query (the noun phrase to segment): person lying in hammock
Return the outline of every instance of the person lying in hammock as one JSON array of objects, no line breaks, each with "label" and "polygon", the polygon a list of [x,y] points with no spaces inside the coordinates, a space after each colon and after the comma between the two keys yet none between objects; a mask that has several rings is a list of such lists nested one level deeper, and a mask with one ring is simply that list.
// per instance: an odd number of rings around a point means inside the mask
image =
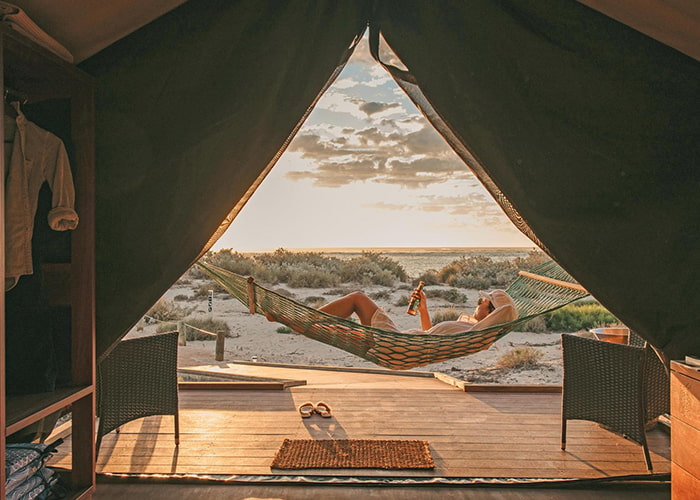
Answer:
[{"label": "person lying in hammock", "polygon": [[[455,321],[445,321],[433,326],[428,312],[426,296],[423,290],[413,292],[412,297],[416,294],[420,300],[418,308],[421,325],[421,329],[400,330],[386,312],[364,293],[359,291],[348,294],[318,308],[318,310],[331,315],[347,319],[353,314],[357,315],[362,325],[370,326],[384,330],[413,334],[431,334],[440,335],[458,333],[468,331],[478,326],[480,328],[515,320],[518,316],[513,299],[503,290],[496,290],[489,292],[480,292],[480,297],[473,315],[463,314]],[[267,314],[268,321],[276,321],[273,317]]]}]

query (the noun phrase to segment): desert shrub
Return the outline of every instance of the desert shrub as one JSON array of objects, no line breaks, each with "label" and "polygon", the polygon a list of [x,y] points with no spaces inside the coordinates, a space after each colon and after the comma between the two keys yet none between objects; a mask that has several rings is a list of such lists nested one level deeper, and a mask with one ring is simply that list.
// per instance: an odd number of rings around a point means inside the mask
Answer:
[{"label": "desert shrub", "polygon": [[351,292],[352,291],[348,288],[333,288],[323,292],[324,295],[340,296],[345,295]]},{"label": "desert shrub", "polygon": [[396,279],[396,275],[389,270],[383,269],[378,272],[373,276],[372,280],[372,284],[390,287],[395,283]]},{"label": "desert shrub", "polygon": [[[230,336],[231,331],[229,326],[225,321],[216,319],[211,316],[193,316],[185,318],[184,322],[195,327],[212,333],[216,333],[219,331],[224,331],[227,337]],[[214,337],[207,336],[207,338],[214,339]]]},{"label": "desert shrub", "polygon": [[548,260],[546,254],[537,250],[533,250],[525,257],[519,257],[512,259],[499,260],[484,256],[461,257],[440,269],[437,273],[438,280],[442,283],[456,287],[474,289],[501,288],[505,287],[517,278],[518,271],[530,269]]},{"label": "desert shrub", "polygon": [[225,289],[220,285],[216,282],[212,280],[209,280],[204,282],[197,286],[194,290],[193,297],[202,298],[208,297],[209,290],[212,290],[216,293],[227,293]]},{"label": "desert shrub", "polygon": [[336,257],[326,256],[319,252],[292,252],[283,248],[280,248],[271,253],[258,254],[254,256],[255,261],[260,264],[266,266],[271,266],[292,267],[300,265],[308,265],[312,267],[330,269],[334,267],[338,267],[340,260]]},{"label": "desert shrub", "polygon": [[146,314],[146,315],[159,321],[177,321],[188,315],[195,308],[185,308],[177,305],[173,302],[163,298],[161,298],[156,302]]},{"label": "desert shrub", "polygon": [[437,308],[433,313],[431,320],[433,325],[446,321],[456,321],[462,313],[462,312],[452,306],[447,308]]},{"label": "desert shrub", "polygon": [[410,297],[407,293],[406,295],[402,295],[398,297],[396,301],[394,303],[395,306],[400,307],[407,307],[410,299]]},{"label": "desert shrub", "polygon": [[365,251],[359,259],[368,261],[374,263],[380,269],[395,277],[395,280],[401,281],[405,281],[408,279],[408,275],[402,265],[395,260],[385,256],[380,253],[376,252]]},{"label": "desert shrub", "polygon": [[[207,253],[204,257],[205,261],[224,268],[241,275],[252,275],[261,283],[272,284],[285,283],[293,287],[316,288],[325,288],[336,286],[341,282],[353,282],[366,285],[371,284],[390,286],[396,281],[404,281],[408,278],[405,269],[396,261],[379,253],[371,252],[363,252],[361,256],[346,260],[316,252],[294,252],[281,248],[271,253],[246,255],[227,249]],[[191,271],[192,278],[205,279],[208,275],[195,267]]]},{"label": "desert shrub", "polygon": [[162,322],[158,324],[156,328],[156,332],[159,333],[168,332],[177,330],[177,323],[173,322]]},{"label": "desert shrub", "polygon": [[417,286],[418,282],[423,281],[426,286],[433,285],[437,285],[441,284],[440,279],[438,275],[438,271],[434,270],[435,269],[430,269],[419,275],[414,282],[414,286]]},{"label": "desert shrub", "polygon": [[513,261],[513,266],[519,270],[529,270],[534,268],[550,260],[551,260],[545,253],[537,249],[532,249],[526,257],[516,257]]},{"label": "desert shrub", "polygon": [[280,287],[270,287],[269,289],[274,292],[280,295],[290,298],[295,298],[296,294],[290,290]]},{"label": "desert shrub", "polygon": [[303,302],[306,305],[313,308],[317,308],[321,306],[326,303],[326,299],[322,297],[316,296],[309,296],[304,299]]},{"label": "desert shrub", "polygon": [[496,367],[504,369],[514,369],[531,367],[537,365],[544,354],[541,350],[528,346],[514,348],[501,356],[496,363]]},{"label": "desert shrub", "polygon": [[290,328],[286,326],[281,326],[276,329],[277,334],[278,333],[283,334],[289,334],[293,332],[294,331]]},{"label": "desert shrub", "polygon": [[173,297],[173,301],[176,302],[188,301],[190,297],[184,294],[178,294]]},{"label": "desert shrub", "polygon": [[465,304],[467,301],[467,297],[465,294],[454,288],[445,290],[445,289],[425,289],[426,297],[431,298],[441,298],[449,302],[456,304]]},{"label": "desert shrub", "polygon": [[462,257],[443,267],[438,274],[440,281],[451,286],[462,288],[482,288],[499,287],[504,286],[512,280],[515,275],[517,275],[517,270],[513,273],[513,267],[508,260],[496,261],[490,257],[480,256],[475,256],[471,257]]},{"label": "desert shrub", "polygon": [[548,331],[548,330],[544,315],[540,315],[533,318],[528,321],[521,326],[517,328],[519,331],[528,332],[539,333],[543,333]]},{"label": "desert shrub", "polygon": [[397,281],[406,281],[408,278],[406,271],[399,263],[378,253],[372,252],[363,252],[361,256],[343,261],[339,271],[339,277],[342,282],[354,282],[366,285],[372,284],[386,286],[391,286]]},{"label": "desert shrub", "polygon": [[373,299],[374,300],[386,300],[390,298],[391,296],[391,292],[387,290],[380,290],[369,294],[369,297]]},{"label": "desert shrub", "polygon": [[338,285],[339,279],[337,275],[329,271],[305,266],[301,266],[290,270],[284,281],[291,287],[296,288],[326,288]]},{"label": "desert shrub", "polygon": [[[261,283],[271,284],[286,283],[293,287],[326,288],[349,282],[367,285],[393,286],[397,282],[405,282],[409,279],[405,268],[396,260],[377,252],[365,251],[358,257],[343,259],[318,252],[294,252],[281,248],[271,253],[243,254],[227,249],[207,253],[203,260],[241,275],[252,275]],[[428,270],[416,279],[416,283],[420,280],[429,285],[445,284],[461,288],[480,289],[503,287],[515,279],[520,269],[530,269],[548,259],[543,252],[535,250],[526,256],[513,259],[495,259],[485,256],[461,257],[439,270]],[[207,278],[206,274],[195,266],[184,275],[191,279]]]},{"label": "desert shrub", "polygon": [[222,249],[216,252],[210,252],[206,254],[205,261],[212,264],[244,276],[249,275],[258,276],[263,269],[257,264],[254,258],[237,252],[232,251],[232,249]]},{"label": "desert shrub", "polygon": [[583,302],[571,304],[548,314],[544,317],[548,330],[552,331],[569,332],[576,332],[580,330],[586,329],[618,323],[619,321],[615,316],[597,302]]}]

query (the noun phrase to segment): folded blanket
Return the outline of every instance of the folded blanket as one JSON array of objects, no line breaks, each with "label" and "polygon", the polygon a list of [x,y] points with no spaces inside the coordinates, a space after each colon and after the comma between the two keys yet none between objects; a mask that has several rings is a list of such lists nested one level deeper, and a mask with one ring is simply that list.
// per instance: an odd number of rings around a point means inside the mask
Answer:
[{"label": "folded blanket", "polygon": [[62,45],[39,27],[33,21],[22,9],[15,5],[4,1],[0,1],[0,20],[29,39],[70,63],[74,62],[73,55]]}]

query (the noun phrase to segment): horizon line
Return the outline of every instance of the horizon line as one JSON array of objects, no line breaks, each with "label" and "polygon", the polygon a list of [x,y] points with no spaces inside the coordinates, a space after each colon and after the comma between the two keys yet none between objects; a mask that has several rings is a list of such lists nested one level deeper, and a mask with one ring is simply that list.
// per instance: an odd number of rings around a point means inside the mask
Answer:
[{"label": "horizon line", "polygon": [[[381,246],[365,247],[282,247],[262,249],[242,250],[229,249],[241,253],[268,252],[274,252],[278,250],[286,250],[292,252],[319,252],[321,251],[329,253],[352,252],[358,252],[370,250],[379,251],[414,251],[418,250],[433,251],[440,251],[483,250],[495,251],[500,250],[523,251],[540,250],[536,245],[529,246],[395,246],[385,247]],[[224,247],[214,251],[224,250]]]}]

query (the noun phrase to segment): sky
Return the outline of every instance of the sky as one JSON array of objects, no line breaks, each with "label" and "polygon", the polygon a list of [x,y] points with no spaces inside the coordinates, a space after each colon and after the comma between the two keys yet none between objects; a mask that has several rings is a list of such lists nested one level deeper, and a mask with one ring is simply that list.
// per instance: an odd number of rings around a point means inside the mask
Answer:
[{"label": "sky", "polygon": [[231,248],[237,251],[255,251],[304,248],[458,247],[534,247],[533,243],[514,227],[491,196],[380,65],[371,58],[366,35],[335,82],[321,98],[283,155],[213,249]]}]

